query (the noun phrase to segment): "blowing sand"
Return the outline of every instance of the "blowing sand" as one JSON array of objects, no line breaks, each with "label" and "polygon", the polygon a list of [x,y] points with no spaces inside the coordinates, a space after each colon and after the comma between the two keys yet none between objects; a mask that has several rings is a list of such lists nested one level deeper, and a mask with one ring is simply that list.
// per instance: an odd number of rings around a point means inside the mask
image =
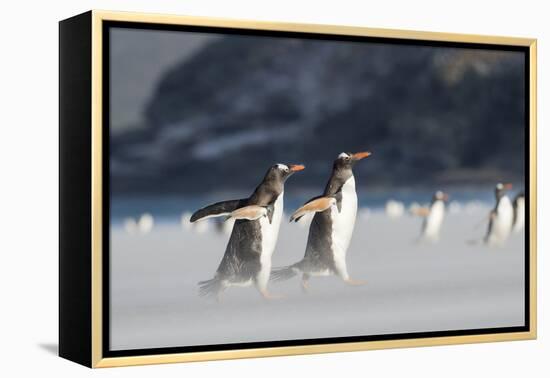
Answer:
[{"label": "blowing sand", "polygon": [[[271,293],[285,295],[283,299],[264,301],[254,287],[227,289],[220,304],[199,297],[197,282],[212,277],[223,255],[228,237],[212,231],[200,234],[184,229],[178,224],[157,224],[149,234],[127,234],[123,227],[113,226],[111,236],[111,346],[113,350],[315,338],[519,326],[524,325],[524,234],[513,235],[505,247],[489,248],[482,245],[468,245],[466,241],[483,235],[485,225],[473,228],[486,212],[475,213],[448,214],[444,222],[440,242],[434,245],[414,244],[421,225],[421,219],[408,216],[390,220],[384,213],[373,212],[367,218],[358,216],[354,234],[348,254],[348,270],[353,278],[368,281],[365,286],[349,287],[336,277],[311,278],[309,294],[303,294],[298,279],[270,284]],[[308,230],[284,220],[273,260],[273,266],[283,266],[297,261],[303,256]]]}]

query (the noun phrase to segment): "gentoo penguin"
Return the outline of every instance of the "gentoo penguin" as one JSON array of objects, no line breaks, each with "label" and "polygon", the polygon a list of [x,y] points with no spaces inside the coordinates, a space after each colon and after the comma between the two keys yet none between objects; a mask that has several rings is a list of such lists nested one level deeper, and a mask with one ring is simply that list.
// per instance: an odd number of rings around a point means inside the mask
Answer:
[{"label": "gentoo penguin", "polygon": [[352,169],[356,162],[369,156],[371,152],[341,153],[334,162],[332,172],[323,194],[310,200],[290,217],[290,221],[297,221],[307,213],[314,213],[310,226],[305,255],[301,261],[286,267],[275,269],[272,273],[272,280],[277,281],[288,279],[300,273],[302,274],[302,289],[307,289],[310,276],[337,275],[350,285],[362,284],[363,282],[351,279],[347,271],[346,254],[353,232],[357,211],[357,196],[355,188],[355,181]]},{"label": "gentoo penguin", "polygon": [[262,295],[266,298],[271,297],[267,290],[267,286],[271,269],[271,258],[277,240],[283,209],[284,182],[294,173],[303,170],[304,165],[293,165],[277,164],[270,167],[262,181],[257,187],[249,198],[219,202],[196,211],[191,218],[191,222],[212,217],[227,216],[235,221],[224,255],[213,278],[209,280],[199,282],[201,296],[214,296],[218,299],[223,290],[231,286],[247,286],[254,284]]},{"label": "gentoo penguin", "polygon": [[513,203],[514,212],[513,223],[513,232],[518,233],[522,231],[524,227],[525,219],[525,197],[524,192],[520,192],[515,196]]},{"label": "gentoo penguin", "polygon": [[487,245],[492,246],[502,245],[508,238],[512,229],[514,212],[511,201],[505,192],[513,187],[511,184],[506,184],[498,183],[495,188],[495,193],[496,203],[494,208],[489,215],[489,221],[487,233],[484,239],[484,241]]},{"label": "gentoo penguin", "polygon": [[448,195],[441,191],[437,191],[433,196],[430,206],[427,208],[419,208],[412,210],[415,215],[425,216],[424,217],[419,240],[432,243],[438,242],[439,238],[440,229],[445,216],[445,203],[448,199]]}]

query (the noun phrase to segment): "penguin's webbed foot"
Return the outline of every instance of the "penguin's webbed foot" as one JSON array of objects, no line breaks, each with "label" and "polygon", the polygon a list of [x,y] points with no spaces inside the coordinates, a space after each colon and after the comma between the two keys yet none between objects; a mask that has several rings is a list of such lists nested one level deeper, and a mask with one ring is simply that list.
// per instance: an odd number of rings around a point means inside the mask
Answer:
[{"label": "penguin's webbed foot", "polygon": [[303,293],[308,294],[309,292],[309,280],[305,279],[302,279],[301,281],[301,285],[302,291]]},{"label": "penguin's webbed foot", "polygon": [[350,286],[361,286],[367,284],[367,281],[363,280],[358,280],[349,278],[343,281]]},{"label": "penguin's webbed foot", "polygon": [[260,291],[260,293],[264,299],[269,300],[283,299],[286,298],[282,295],[277,294],[273,294],[269,292],[266,290],[262,291]]}]

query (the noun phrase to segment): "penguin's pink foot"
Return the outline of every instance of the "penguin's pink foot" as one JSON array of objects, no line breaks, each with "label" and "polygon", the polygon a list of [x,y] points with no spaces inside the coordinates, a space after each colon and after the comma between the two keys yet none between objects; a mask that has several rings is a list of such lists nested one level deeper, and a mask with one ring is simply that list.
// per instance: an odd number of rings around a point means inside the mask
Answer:
[{"label": "penguin's pink foot", "polygon": [[347,284],[351,286],[359,286],[364,285],[368,282],[364,280],[348,279],[343,281]]},{"label": "penguin's pink foot", "polygon": [[309,294],[309,281],[307,280],[302,280],[301,283],[301,287],[303,292],[307,294],[308,292]]},{"label": "penguin's pink foot", "polygon": [[279,295],[270,293],[267,291],[262,291],[260,292],[263,298],[267,300],[283,299],[284,297],[283,295]]}]

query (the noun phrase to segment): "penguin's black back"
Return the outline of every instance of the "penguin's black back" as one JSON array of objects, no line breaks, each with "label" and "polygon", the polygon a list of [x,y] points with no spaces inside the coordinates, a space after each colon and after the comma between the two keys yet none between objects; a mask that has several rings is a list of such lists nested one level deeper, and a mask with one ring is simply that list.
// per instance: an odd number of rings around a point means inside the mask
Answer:
[{"label": "penguin's black back", "polygon": [[332,227],[331,210],[329,209],[322,212],[315,213],[310,225],[306,249],[306,251],[303,259],[300,263],[306,271],[321,271],[327,269],[334,271],[335,270],[334,259],[332,252]]},{"label": "penguin's black back", "polygon": [[241,281],[246,281],[254,278],[261,268],[260,258],[262,249],[262,238],[260,220],[248,221],[250,220],[237,220],[234,225],[225,253],[219,266],[216,275],[222,279],[227,278],[232,278]]},{"label": "penguin's black back", "polygon": [[[246,220],[242,219],[235,222],[234,226],[223,257],[216,272],[216,276],[221,279],[227,279],[238,282],[244,282],[254,278],[261,269],[261,264],[260,259],[262,252],[262,236],[260,220]],[[261,206],[267,206],[267,217],[270,223],[273,219],[274,207],[274,203],[277,198],[270,198],[264,197],[264,202],[256,200],[250,199],[250,203],[257,204]],[[265,201],[271,201],[267,205]]]}]

